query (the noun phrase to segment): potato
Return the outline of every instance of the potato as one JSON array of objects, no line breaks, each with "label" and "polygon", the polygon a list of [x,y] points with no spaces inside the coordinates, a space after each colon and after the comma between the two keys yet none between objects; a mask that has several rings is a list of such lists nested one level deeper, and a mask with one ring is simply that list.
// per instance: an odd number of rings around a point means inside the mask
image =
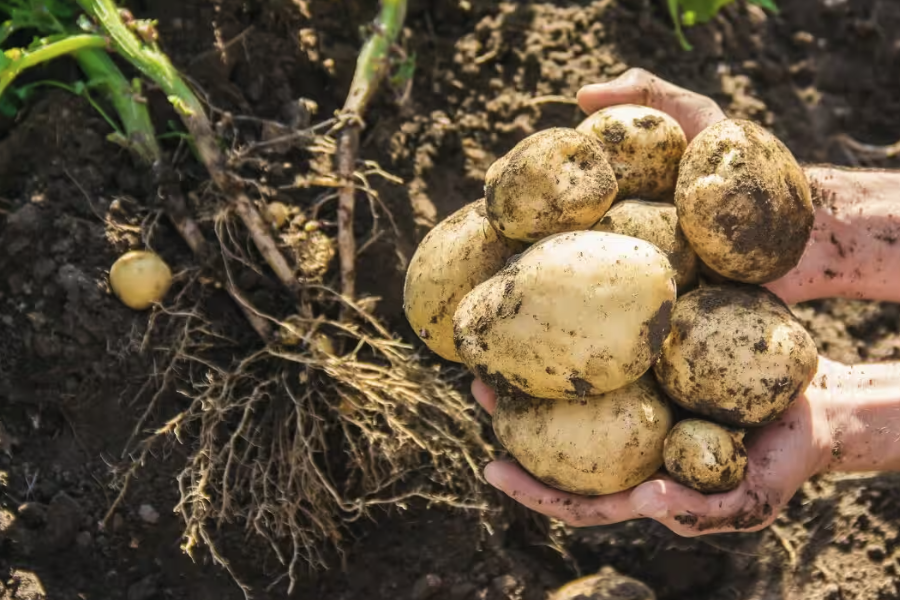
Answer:
[{"label": "potato", "polygon": [[510,257],[524,249],[524,244],[506,239],[499,235],[489,223],[485,215],[485,202],[483,198],[461,208],[436,225],[421,241],[408,267],[404,289],[404,311],[409,323],[426,346],[444,359],[457,362],[461,360],[454,346],[452,318],[461,299],[478,284],[486,280],[502,268]]},{"label": "potato", "polygon": [[677,423],[668,434],[664,446],[664,461],[667,472],[678,482],[702,493],[720,493],[732,490],[740,485],[747,467],[747,453],[743,443],[744,431],[724,427],[702,419],[687,419]]},{"label": "potato", "polygon": [[661,250],[643,240],[606,232],[580,231],[553,235],[531,246],[492,278],[477,286],[461,300],[454,317],[454,336],[459,356],[472,371],[502,394],[521,394],[550,399],[578,398],[604,393],[635,381],[651,367],[670,328],[670,315],[675,299],[674,270]]},{"label": "potato", "polygon": [[493,417],[493,429],[499,441],[522,466],[537,479],[556,489],[584,495],[604,495],[628,489],[644,481],[663,465],[663,447],[666,436],[674,423],[672,408],[651,377],[647,375],[628,385],[604,394],[568,400],[553,400],[525,397],[500,396]]},{"label": "potato", "polygon": [[569,128],[550,128],[531,135],[520,142],[510,151],[491,165],[486,174],[485,185],[488,218],[498,231],[508,238],[530,242],[536,241],[555,233],[587,229],[600,219],[613,202],[618,189],[613,171],[603,147],[598,140]]},{"label": "potato", "polygon": [[661,355],[654,368],[657,378],[672,399],[688,410],[723,424],[738,426],[757,426],[773,421],[783,413],[811,382],[818,363],[817,348],[811,336],[780,299],[764,288],[748,285],[732,284],[701,287],[679,298],[672,315],[671,332],[664,343]]},{"label": "potato", "polygon": [[579,578],[564,585],[550,594],[549,600],[657,600],[655,593],[643,582],[621,574],[612,567],[604,566],[597,573]]},{"label": "potato", "polygon": [[136,310],[144,310],[163,299],[171,286],[172,274],[167,264],[155,253],[148,251],[129,251],[116,260],[110,269],[109,280],[111,289],[124,305]]},{"label": "potato", "polygon": [[705,129],[689,145],[682,160],[675,196],[679,222],[688,240],[702,261],[719,274],[736,281],[759,284],[770,282],[782,277],[799,263],[812,233],[814,213],[809,183],[803,171],[789,150],[773,135],[754,122],[732,119],[722,121]]},{"label": "potato", "polygon": [[283,203],[275,201],[267,204],[264,208],[263,216],[268,223],[275,229],[280,229],[287,221],[290,215],[290,209]]},{"label": "potato", "polygon": [[652,108],[637,105],[625,104],[602,109],[589,116],[577,126],[576,131],[595,136],[602,142],[616,176],[618,187],[617,200],[636,198],[647,200],[660,200],[670,198],[675,188],[679,170],[679,163],[687,146],[686,136],[678,122],[666,113]]},{"label": "potato", "polygon": [[661,249],[666,255],[676,272],[675,278],[679,291],[694,284],[698,275],[698,258],[678,225],[677,210],[673,204],[662,202],[655,202],[632,199],[617,202],[592,229],[598,231],[617,233],[646,240]]}]

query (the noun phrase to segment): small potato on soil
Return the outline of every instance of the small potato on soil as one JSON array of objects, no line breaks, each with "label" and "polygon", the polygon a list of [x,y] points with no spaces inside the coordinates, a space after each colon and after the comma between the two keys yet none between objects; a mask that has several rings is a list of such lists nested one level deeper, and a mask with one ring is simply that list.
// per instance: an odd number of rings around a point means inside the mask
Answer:
[{"label": "small potato on soil", "polygon": [[749,427],[762,425],[777,419],[810,384],[817,368],[818,354],[814,340],[781,299],[762,287],[737,284],[701,286],[679,298],[673,310],[671,332],[664,342],[662,352],[653,369],[664,390],[674,401],[690,411],[726,425]]},{"label": "small potato on soil", "polygon": [[673,204],[664,202],[655,202],[632,199],[628,199],[616,203],[592,229],[596,231],[606,231],[643,239],[655,245],[665,253],[676,272],[676,281],[679,291],[692,285],[696,282],[698,274],[698,258],[678,225],[677,210]]},{"label": "small potato on soil", "polygon": [[675,188],[679,170],[679,163],[687,146],[686,136],[678,122],[667,113],[645,106],[625,104],[602,109],[589,116],[577,127],[577,131],[595,136],[603,143],[616,176],[619,189],[616,199],[638,198],[646,200],[662,200],[670,197]]},{"label": "small potato on soil", "polygon": [[499,441],[522,466],[537,479],[556,489],[584,495],[604,495],[628,489],[646,480],[662,466],[664,440],[674,423],[672,408],[651,376],[647,375],[635,382],[605,394],[569,400],[551,400],[528,397],[500,396],[493,417],[493,427]]},{"label": "small potato on soil", "polygon": [[462,362],[454,346],[452,318],[460,301],[473,288],[498,272],[512,256],[524,249],[524,244],[506,239],[497,233],[487,220],[484,199],[480,199],[458,210],[436,225],[421,241],[408,267],[404,288],[404,310],[408,321],[416,333],[431,350],[446,360]]},{"label": "small potato on soil", "polygon": [[501,394],[521,394],[548,399],[577,399],[610,391],[634,381],[650,369],[669,330],[670,313],[675,300],[674,270],[663,252],[645,240],[605,232],[579,231],[553,235],[531,246],[496,275],[473,289],[460,303],[454,316],[454,337],[460,357],[469,368]]},{"label": "small potato on soil", "polygon": [[144,310],[161,301],[169,290],[172,280],[172,274],[170,269],[160,256],[151,251],[129,251],[116,260],[110,270],[109,277],[110,287],[123,304],[135,310]]},{"label": "small potato on soil", "polygon": [[720,493],[730,491],[740,485],[746,471],[747,463],[747,454],[743,443],[744,431],[731,429],[703,419],[687,419],[677,423],[667,436],[664,447],[664,459],[667,472],[679,483],[703,493]]},{"label": "small potato on soil", "polygon": [[730,279],[745,283],[764,284],[782,277],[798,264],[805,250],[813,228],[814,212],[809,183],[803,170],[785,145],[765,129],[751,121],[730,119],[711,125],[692,140],[682,159],[675,196],[679,222],[688,240],[702,261],[718,273]]},{"label": "small potato on soil", "polygon": [[588,229],[602,217],[615,199],[618,189],[613,170],[601,143],[596,139],[570,128],[557,127],[540,131],[529,136],[492,164],[485,176],[485,190],[488,217],[497,230],[510,239],[534,242],[555,233]]},{"label": "small potato on soil", "polygon": [[643,582],[619,573],[613,568],[605,565],[598,573],[579,578],[564,585],[550,594],[549,600],[657,600],[655,593]]}]

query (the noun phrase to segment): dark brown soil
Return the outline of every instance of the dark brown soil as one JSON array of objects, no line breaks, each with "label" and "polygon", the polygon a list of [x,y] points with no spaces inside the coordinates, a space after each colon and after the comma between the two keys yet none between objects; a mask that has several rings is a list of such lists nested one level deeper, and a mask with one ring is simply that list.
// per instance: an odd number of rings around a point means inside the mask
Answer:
[{"label": "dark brown soil", "polygon": [[[0,229],[0,531],[0,599],[230,599],[243,597],[224,571],[199,554],[195,564],[181,552],[175,476],[181,464],[177,446],[141,470],[106,531],[97,525],[117,494],[110,471],[144,406],[130,402],[155,366],[139,348],[148,317],[122,307],[106,290],[105,272],[138,229],[118,229],[121,239],[110,239],[110,218],[138,227],[153,215],[146,179],[124,152],[105,140],[109,128],[82,100],[49,88],[38,94],[16,122],[3,122],[0,144],[0,195],[5,213]],[[782,0],[778,18],[737,3],[709,26],[688,31],[696,50],[681,52],[661,1],[511,2],[435,0],[412,3],[406,42],[416,54],[417,73],[407,96],[385,89],[370,111],[361,151],[406,182],[378,186],[403,235],[373,245],[359,261],[360,287],[381,298],[377,310],[409,342],[417,341],[401,316],[403,268],[395,249],[408,255],[430,226],[481,194],[486,167],[523,137],[539,128],[574,125],[582,118],[574,105],[557,101],[531,102],[538,96],[572,96],[582,84],[606,80],[635,65],[715,98],[730,114],[766,124],[802,161],[850,162],[829,138],[842,131],[869,143],[891,143],[900,137],[900,4],[886,0]],[[549,589],[607,565],[649,584],[661,599],[824,598],[850,600],[900,598],[900,477],[889,475],[856,479],[834,476],[808,482],[773,528],[757,534],[684,540],[649,522],[574,531],[559,528],[505,502],[488,529],[472,514],[412,506],[358,525],[343,564],[337,559],[331,570],[306,576],[296,597],[343,600],[412,599],[541,599]],[[301,96],[316,101],[323,116],[340,107],[352,76],[361,26],[372,18],[375,2],[337,1],[142,0],[130,3],[136,15],[157,18],[164,46],[217,107],[240,114],[283,119],[287,106]],[[826,301],[799,310],[824,354],[845,361],[900,359],[900,310],[896,305]],[[284,598],[283,581],[268,590],[280,566],[237,526],[222,531],[234,569],[256,586],[255,598]],[[152,243],[179,273],[193,261],[167,221],[153,226]],[[217,322],[233,323],[237,345],[254,342],[225,296],[209,301]],[[159,92],[147,90],[158,123],[173,118]],[[61,60],[51,68],[53,77],[72,80],[75,67]],[[186,187],[204,183],[200,169],[184,168]]]}]

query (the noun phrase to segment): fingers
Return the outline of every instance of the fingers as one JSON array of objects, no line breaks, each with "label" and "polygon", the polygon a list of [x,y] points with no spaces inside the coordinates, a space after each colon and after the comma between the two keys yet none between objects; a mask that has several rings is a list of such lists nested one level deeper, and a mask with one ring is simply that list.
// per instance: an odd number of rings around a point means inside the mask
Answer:
[{"label": "fingers", "polygon": [[779,508],[779,499],[771,498],[767,492],[753,488],[746,480],[736,489],[727,493],[705,495],[666,478],[642,483],[632,491],[630,501],[638,515],[657,520],[678,534],[687,537],[717,533],[743,531],[754,531],[764,528],[774,519]]},{"label": "fingers", "polygon": [[588,85],[579,90],[577,97],[580,107],[589,114],[606,107],[621,104],[637,104],[657,109],[667,113],[679,122],[689,140],[693,139],[698,133],[710,125],[727,118],[720,107],[710,98],[687,90],[657,77],[642,69],[632,68],[615,80],[605,83]]},{"label": "fingers", "polygon": [[638,518],[633,509],[627,492],[595,497],[575,495],[551,488],[539,482],[519,466],[508,462],[494,461],[485,467],[484,476],[489,483],[529,509],[562,521],[568,525],[576,527],[611,524]]},{"label": "fingers", "polygon": [[497,399],[495,391],[482,381],[477,378],[471,383],[471,392],[476,400],[488,414],[492,415],[496,407]]}]

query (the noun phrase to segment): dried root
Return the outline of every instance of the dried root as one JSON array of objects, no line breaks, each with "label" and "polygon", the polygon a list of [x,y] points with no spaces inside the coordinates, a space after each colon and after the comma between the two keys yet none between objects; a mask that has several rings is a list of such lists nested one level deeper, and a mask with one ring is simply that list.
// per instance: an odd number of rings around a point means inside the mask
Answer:
[{"label": "dried root", "polygon": [[[415,499],[453,507],[481,510],[488,508],[478,500],[481,464],[493,455],[474,407],[437,370],[420,362],[410,347],[395,340],[379,322],[335,292],[323,287],[308,290],[341,303],[359,317],[360,324],[300,315],[276,322],[288,343],[264,349],[222,368],[209,355],[219,342],[195,312],[181,312],[183,324],[177,349],[160,378],[167,388],[178,386],[191,403],[144,440],[135,455],[146,457],[152,449],[175,439],[193,449],[178,478],[181,500],[177,507],[186,525],[182,547],[191,555],[200,544],[240,582],[216,542],[217,529],[234,521],[266,540],[286,571],[289,594],[301,570],[327,566],[329,548],[341,550],[349,525],[369,515],[374,508],[402,505]],[[186,375],[178,380],[168,375],[178,372]]]}]

